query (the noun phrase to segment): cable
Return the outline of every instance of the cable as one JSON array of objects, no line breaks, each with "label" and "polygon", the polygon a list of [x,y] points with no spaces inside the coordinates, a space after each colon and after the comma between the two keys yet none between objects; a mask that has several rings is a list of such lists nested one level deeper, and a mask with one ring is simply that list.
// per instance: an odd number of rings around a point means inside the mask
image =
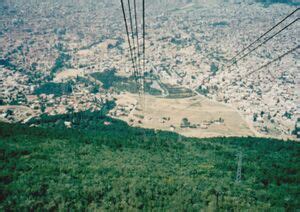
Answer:
[{"label": "cable", "polygon": [[271,64],[281,59],[291,53],[295,51],[299,48],[300,48],[300,45],[298,45],[298,46],[292,49],[285,53],[273,60],[269,62],[257,69],[245,75],[245,77],[247,77],[252,74],[256,72],[261,70],[261,69],[265,68]]},{"label": "cable", "polygon": [[131,44],[129,36],[129,33],[127,21],[124,7],[123,0],[120,0],[122,8],[123,16],[126,30],[127,38],[129,46],[129,49],[133,65],[134,66],[133,56],[132,51]]},{"label": "cable", "polygon": [[229,64],[229,68],[234,64],[238,62],[244,58],[257,49],[266,43],[277,35],[279,34],[287,28],[299,20],[300,18],[295,19],[293,22],[292,22],[273,35],[268,38],[263,42],[257,46],[241,57],[236,61],[234,62],[230,65]]},{"label": "cable", "polygon": [[[242,76],[245,79],[251,75],[265,68],[275,62],[283,58],[289,54],[295,51],[299,48],[300,48],[300,45],[298,45],[298,46],[292,49],[285,53],[273,60],[263,65],[257,69],[246,74]],[[222,88],[223,90],[228,88],[228,87],[232,85],[233,84],[229,84]],[[270,74],[274,81],[275,77],[270,73],[270,71],[267,72]]]},{"label": "cable", "polygon": [[135,78],[136,69],[135,68],[135,62],[134,62],[132,50],[130,38],[128,27],[126,16],[126,13],[125,12],[123,0],[120,0],[122,8],[123,15],[126,31],[128,41],[129,47],[131,57],[132,65],[133,63],[134,74],[133,74]]},{"label": "cable", "polygon": [[[145,77],[141,75],[142,69],[141,71],[140,54],[139,28],[137,17],[137,4],[136,0],[133,0],[134,14],[132,14],[131,0],[127,0],[129,12],[129,19],[130,27],[127,22],[125,9],[123,0],[121,0],[121,3],[122,9],[125,25],[127,36],[129,47],[131,58],[134,70],[134,72],[133,76],[136,82],[137,90],[140,97],[141,97],[141,94],[145,95]],[[142,1],[143,17],[143,70],[143,74],[145,74],[145,20],[145,0]],[[135,42],[135,34],[137,39]],[[135,28],[134,26],[134,21],[135,22]],[[135,19],[133,22],[133,18]],[[130,31],[131,28],[131,33]],[[137,45],[137,49],[136,48]]]},{"label": "cable", "polygon": [[[137,60],[139,68],[140,71],[140,53],[139,38],[138,24],[137,17],[136,2],[136,0],[134,0],[134,5],[135,21],[136,28],[137,44],[137,52],[138,50],[137,56]],[[139,75],[141,75],[140,72]]]},{"label": "cable", "polygon": [[139,69],[138,70],[138,77],[140,85],[139,93],[139,97],[142,94],[143,86],[142,76],[141,75],[142,73],[140,61],[140,51],[139,32],[138,28],[137,11],[137,7],[136,0],[134,0],[134,6],[135,22],[136,33],[137,39],[136,38],[137,46],[137,61]]},{"label": "cable", "polygon": [[300,8],[298,8],[295,10],[279,22],[274,26],[267,31],[258,38],[253,42],[239,52],[229,61],[232,61],[233,60],[246,50],[252,46],[256,43],[262,38],[270,32],[275,28],[278,26],[291,16],[299,10]]},{"label": "cable", "polygon": [[[132,15],[131,11],[131,7],[130,0],[128,0],[129,17],[130,21],[131,35],[131,37],[133,41],[133,53],[134,61],[136,64],[137,57],[136,59],[136,54],[135,49],[136,51],[135,44],[134,33],[133,26]],[[138,79],[138,71],[136,68],[136,71],[135,76],[137,82]]]},{"label": "cable", "polygon": [[145,0],[143,0],[142,4],[143,16],[143,20],[142,18],[143,24],[143,61],[144,75],[145,73]]},{"label": "cable", "polygon": [[143,89],[144,96],[146,91],[145,88],[146,90],[145,82],[145,78],[146,66],[145,61],[146,53],[145,55],[146,50],[145,43],[145,38],[146,34],[145,36],[146,31],[145,26],[145,0],[143,0],[142,3],[142,8],[143,14],[142,12],[143,16],[142,18],[143,26],[143,85],[144,89],[143,87],[144,91]]},{"label": "cable", "polygon": [[[142,89],[143,95],[143,106],[144,118],[146,118],[146,114],[145,116],[146,110],[146,101],[145,92],[146,88],[145,83],[145,0],[142,0],[142,20],[143,36],[143,74],[142,78],[143,90]],[[146,132],[144,129],[144,142],[148,141],[147,140]]]}]

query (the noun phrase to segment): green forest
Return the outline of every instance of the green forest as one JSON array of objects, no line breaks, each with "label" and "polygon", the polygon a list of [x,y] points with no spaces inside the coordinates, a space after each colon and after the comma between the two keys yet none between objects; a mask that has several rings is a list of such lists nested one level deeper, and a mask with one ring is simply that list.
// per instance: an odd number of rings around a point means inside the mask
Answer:
[{"label": "green forest", "polygon": [[34,90],[34,94],[37,95],[45,94],[48,95],[52,94],[56,96],[60,96],[72,93],[72,85],[70,82],[64,83],[60,83],[48,82],[43,84],[42,84]]},{"label": "green forest", "polygon": [[[136,81],[138,77],[136,77],[132,76],[127,78],[128,77],[117,76],[116,74],[116,70],[117,69],[114,68],[106,70],[103,72],[96,72],[91,74],[91,76],[97,80],[98,80],[103,84],[103,88],[107,90],[112,88],[120,92],[121,91],[126,91],[132,93],[138,93],[138,89],[137,86]],[[153,95],[161,95],[161,91],[150,86],[153,83],[145,82],[145,92],[150,94]]]},{"label": "green forest", "polygon": [[[31,121],[28,125],[0,123],[0,156],[1,160],[0,179],[0,211],[20,211],[69,210],[78,211],[85,210],[134,211],[138,210],[153,211],[245,211],[295,211],[300,209],[300,144],[296,142],[246,137],[242,138],[222,138],[200,139],[182,137],[174,133],[129,127],[125,122],[106,117],[104,111],[94,112],[62,115],[53,117],[45,116]],[[240,182],[236,182],[236,176],[239,152],[242,156],[242,173]],[[63,126],[66,121],[71,122],[73,127],[69,130]]]}]

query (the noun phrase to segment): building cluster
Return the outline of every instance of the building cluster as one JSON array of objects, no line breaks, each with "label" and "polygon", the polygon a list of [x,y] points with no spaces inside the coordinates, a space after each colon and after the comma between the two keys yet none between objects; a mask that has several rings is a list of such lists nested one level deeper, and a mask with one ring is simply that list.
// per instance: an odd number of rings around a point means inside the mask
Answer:
[{"label": "building cluster", "polygon": [[5,105],[10,104],[21,105],[26,104],[27,100],[25,96],[31,93],[33,91],[34,87],[28,83],[28,77],[25,75],[21,73],[4,68],[0,66],[0,105]]},{"label": "building cluster", "polygon": [[[299,84],[296,80],[299,73],[299,52],[295,51],[276,62],[259,70],[259,68],[297,46],[300,40],[298,35],[299,23],[294,24],[277,36],[237,63],[231,66],[233,57],[242,49],[296,8],[283,4],[275,4],[268,7],[268,16],[265,16],[265,8],[260,4],[245,5],[235,4],[224,5],[220,4],[211,5],[207,4],[194,11],[185,13],[186,9],[178,10],[176,14],[170,17],[162,15],[159,19],[159,27],[151,29],[150,39],[157,40],[149,45],[150,52],[156,52],[149,56],[150,69],[158,76],[161,82],[188,87],[199,94],[203,94],[211,99],[229,104],[238,110],[241,115],[261,134],[277,136],[286,138],[295,133],[295,127],[299,113],[299,108],[297,108]],[[273,34],[298,17],[294,16],[274,30]]]},{"label": "building cluster", "polygon": [[[152,77],[154,86],[166,96],[168,92],[159,85],[166,84],[183,87],[214,100],[232,105],[261,133],[279,136],[289,135],[293,133],[299,113],[297,106],[297,84],[296,77],[299,73],[299,54],[292,53],[281,60],[257,72],[255,70],[299,44],[299,23],[296,23],[238,63],[228,68],[236,53],[289,13],[294,7],[284,4],[269,5],[268,10],[261,4],[236,3],[230,2],[201,4],[197,1],[152,1],[148,5],[146,48],[146,74]],[[86,82],[76,82],[71,93],[58,96],[54,94],[34,94],[34,90],[44,83],[53,81],[56,75],[71,70],[78,70],[83,78],[91,81],[90,73],[116,68],[119,75],[129,76],[132,68],[122,15],[118,1],[93,1],[80,0],[76,1],[68,0],[62,2],[44,1],[11,0],[1,18],[0,35],[0,105],[19,105],[26,106],[35,111],[33,115],[44,113],[53,115],[72,111],[95,110],[99,109],[103,103],[113,98],[113,92],[101,90],[97,93],[92,92]],[[118,108],[116,116],[129,115],[133,105]],[[74,75],[72,79],[66,78],[66,81],[74,80]]]}]

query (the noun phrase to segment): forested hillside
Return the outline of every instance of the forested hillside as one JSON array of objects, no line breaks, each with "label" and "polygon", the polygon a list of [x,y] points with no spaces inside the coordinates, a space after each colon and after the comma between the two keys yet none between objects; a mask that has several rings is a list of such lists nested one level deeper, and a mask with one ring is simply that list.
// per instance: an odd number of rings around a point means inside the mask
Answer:
[{"label": "forested hillside", "polygon": [[[65,209],[82,210],[86,209],[119,210],[152,210],[156,211],[175,210],[199,211],[200,209],[211,210],[243,210],[294,211],[300,208],[300,147],[299,143],[257,138],[223,138],[205,139],[181,138],[177,134],[166,132],[157,132],[130,127],[123,122],[102,116],[104,115],[91,113],[84,116],[77,114],[57,117],[44,117],[31,123],[41,127],[32,127],[16,124],[0,124],[0,155],[1,161],[0,210],[52,210]],[[236,183],[237,157],[238,152],[242,152],[242,177],[240,183]],[[73,129],[66,129],[63,124],[66,120],[73,123]]]}]

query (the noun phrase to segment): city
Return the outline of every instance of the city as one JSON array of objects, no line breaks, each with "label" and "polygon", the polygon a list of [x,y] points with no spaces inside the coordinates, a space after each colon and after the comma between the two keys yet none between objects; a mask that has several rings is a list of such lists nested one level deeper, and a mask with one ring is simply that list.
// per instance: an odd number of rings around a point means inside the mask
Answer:
[{"label": "city", "polygon": [[300,211],[299,183],[300,121],[300,63],[299,0],[62,0],[1,0],[0,6],[0,211]]},{"label": "city", "polygon": [[[235,108],[249,124],[257,134],[281,138],[295,138],[295,128],[299,111],[297,107],[297,77],[299,73],[299,54],[294,52],[280,61],[252,74],[251,72],[299,43],[299,22],[295,24],[239,63],[227,68],[231,58],[240,50],[293,9],[292,6],[281,4],[265,7],[261,4],[248,5],[244,3],[237,4],[233,3],[226,7],[219,3],[202,4],[192,3],[186,4],[184,1],[171,6],[175,7],[160,13],[155,4],[149,3],[149,16],[147,24],[147,65],[144,76],[148,75],[150,86],[163,96],[168,95],[164,85],[185,88],[191,92],[190,96],[201,95],[218,102],[222,102]],[[30,1],[23,4],[15,4],[15,9],[10,8],[2,21],[1,50],[1,89],[2,117],[11,117],[6,113],[10,106],[27,106],[29,111],[10,120],[25,121],[42,113],[55,114],[64,114],[71,108],[77,111],[100,109],[103,102],[113,99],[118,91],[101,89],[101,82],[94,80],[91,74],[115,68],[117,75],[129,77],[132,70],[121,17],[111,15],[113,11],[118,11],[118,2],[100,2],[90,7],[80,7],[81,0],[74,4],[67,1],[61,5],[54,2],[40,2],[29,8]],[[46,83],[54,82],[61,95],[41,91],[40,86]],[[72,91],[64,91],[68,83]],[[170,8],[171,2],[162,7]],[[270,15],[261,16],[266,10]],[[24,13],[21,18],[18,12]],[[254,17],[259,21],[253,22]]]}]

